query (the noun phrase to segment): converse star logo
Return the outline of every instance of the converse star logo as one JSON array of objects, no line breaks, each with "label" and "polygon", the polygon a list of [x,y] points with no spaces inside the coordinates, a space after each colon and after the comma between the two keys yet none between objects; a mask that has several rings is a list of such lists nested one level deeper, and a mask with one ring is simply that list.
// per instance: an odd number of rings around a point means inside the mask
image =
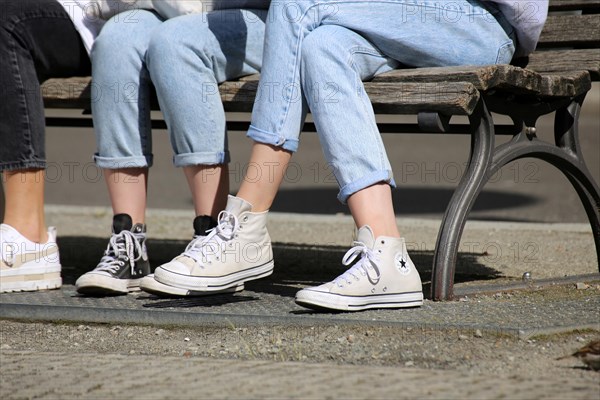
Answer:
[{"label": "converse star logo", "polygon": [[402,275],[406,275],[410,273],[410,268],[405,259],[403,258],[401,253],[398,253],[395,258],[395,263],[398,270]]}]

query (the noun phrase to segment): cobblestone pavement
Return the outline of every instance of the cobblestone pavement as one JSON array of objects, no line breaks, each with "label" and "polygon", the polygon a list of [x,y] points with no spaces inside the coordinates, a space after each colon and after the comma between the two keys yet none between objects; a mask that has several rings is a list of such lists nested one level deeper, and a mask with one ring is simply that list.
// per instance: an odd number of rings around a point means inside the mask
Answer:
[{"label": "cobblestone pavement", "polygon": [[221,360],[201,358],[145,356],[129,356],[114,354],[79,354],[75,356],[59,353],[37,353],[2,351],[1,395],[3,399],[73,399],[77,398],[100,399],[114,398],[181,399],[189,398],[200,399],[238,398],[274,399],[278,398],[321,399],[341,398],[348,399],[414,399],[418,398],[445,399],[449,398],[476,399],[589,399],[598,398],[600,387],[585,379],[557,378],[550,374],[534,382],[529,379],[510,375],[474,374],[444,370],[427,370],[402,367],[342,366],[288,362]]}]

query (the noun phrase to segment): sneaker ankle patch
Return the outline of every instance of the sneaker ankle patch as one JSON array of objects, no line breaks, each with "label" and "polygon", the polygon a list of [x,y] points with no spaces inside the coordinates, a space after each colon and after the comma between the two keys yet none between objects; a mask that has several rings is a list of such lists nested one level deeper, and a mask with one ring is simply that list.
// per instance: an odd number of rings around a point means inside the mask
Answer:
[{"label": "sneaker ankle patch", "polygon": [[410,267],[405,258],[404,258],[402,253],[397,253],[395,256],[395,265],[399,272],[403,275],[408,275],[410,272]]}]

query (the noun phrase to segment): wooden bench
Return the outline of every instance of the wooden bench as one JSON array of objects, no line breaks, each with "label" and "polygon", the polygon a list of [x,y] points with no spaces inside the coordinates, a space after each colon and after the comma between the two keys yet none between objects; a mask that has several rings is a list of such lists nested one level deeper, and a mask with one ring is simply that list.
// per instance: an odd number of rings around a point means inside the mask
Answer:
[{"label": "wooden bench", "polygon": [[[536,51],[528,60],[516,60],[515,65],[409,69],[396,70],[379,76],[364,85],[377,114],[417,114],[418,124],[388,124],[380,126],[382,132],[413,133],[471,134],[471,151],[467,168],[446,210],[438,236],[434,256],[431,296],[436,300],[451,300],[458,249],[465,223],[475,201],[488,179],[506,164],[524,157],[534,157],[550,163],[564,173],[579,195],[590,221],[600,267],[600,193],[583,160],[578,141],[578,120],[581,107],[592,81],[600,81],[600,0],[551,0],[551,11]],[[90,77],[65,79],[51,79],[43,84],[43,95],[46,107],[90,109]],[[235,81],[222,83],[220,91],[226,111],[251,111],[259,76],[251,76]],[[542,141],[536,137],[536,122],[540,116],[554,113],[554,144]],[[511,117],[511,125],[495,125],[491,112]],[[48,125],[77,125],[83,122],[48,118]],[[469,124],[449,124],[450,118],[455,115],[468,116]],[[512,135],[511,141],[495,146],[495,135]],[[227,126],[233,130],[244,130],[248,124],[236,122]],[[314,125],[306,124],[305,130],[314,130]]]}]

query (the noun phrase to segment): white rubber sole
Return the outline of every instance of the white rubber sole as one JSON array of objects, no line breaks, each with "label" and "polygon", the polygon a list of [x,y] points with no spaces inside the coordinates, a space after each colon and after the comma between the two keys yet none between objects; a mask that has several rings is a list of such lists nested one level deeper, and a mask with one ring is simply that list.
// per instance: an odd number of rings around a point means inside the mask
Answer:
[{"label": "white rubber sole", "polygon": [[143,277],[140,283],[140,289],[143,291],[154,295],[161,296],[195,297],[239,292],[244,290],[244,284],[240,284],[220,291],[196,291],[170,286],[156,281],[153,274]]},{"label": "white rubber sole", "polygon": [[118,279],[102,274],[92,272],[88,272],[80,277],[76,282],[75,286],[78,293],[88,295],[114,295],[125,294],[132,292],[139,291],[141,287],[139,287],[141,279]]},{"label": "white rubber sole", "polygon": [[0,293],[44,290],[59,289],[62,285],[62,279],[60,276],[60,272],[55,273],[28,275],[15,275],[7,277],[0,277]]},{"label": "white rubber sole", "polygon": [[17,268],[4,270],[0,270],[0,293],[10,292],[33,291],[51,289],[57,289],[62,286],[61,269],[61,264],[39,265],[34,264],[32,265],[23,265]]},{"label": "white rubber sole", "polygon": [[382,308],[398,308],[417,307],[423,305],[423,292],[417,292],[380,295],[350,296],[316,291],[308,289],[304,289],[297,293],[295,300],[297,304],[308,308],[320,310],[357,311]]},{"label": "white rubber sole", "polygon": [[157,268],[154,273],[155,280],[166,285],[182,289],[186,289],[191,291],[210,292],[226,290],[244,283],[245,282],[262,278],[272,274],[275,262],[271,260],[261,265],[244,269],[240,271],[223,276],[193,276],[176,273],[161,267]]}]

